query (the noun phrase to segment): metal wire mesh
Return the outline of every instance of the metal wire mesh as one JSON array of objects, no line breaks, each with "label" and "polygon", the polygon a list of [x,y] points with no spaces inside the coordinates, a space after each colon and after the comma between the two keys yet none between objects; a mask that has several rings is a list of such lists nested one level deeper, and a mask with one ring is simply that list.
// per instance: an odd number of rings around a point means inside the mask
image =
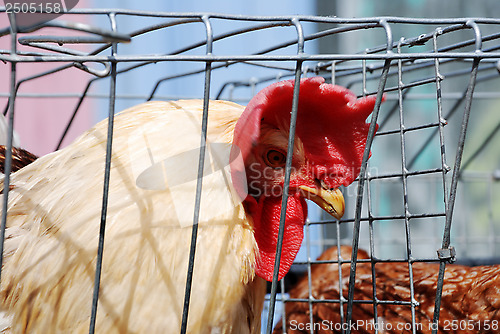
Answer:
[{"label": "metal wire mesh", "polygon": [[[0,58],[10,70],[9,90],[2,93],[5,114],[9,115],[10,137],[17,100],[34,98],[73,99],[75,106],[54,148],[60,148],[83,105],[90,100],[99,108],[101,101],[107,102],[109,125],[98,259],[89,333],[94,333],[105,230],[113,130],[113,116],[116,109],[145,100],[187,97],[204,98],[203,132],[200,141],[200,161],[203,161],[209,99],[223,99],[246,103],[257,90],[276,80],[319,75],[353,90],[360,96],[376,94],[378,98],[372,118],[360,176],[354,184],[344,189],[346,200],[346,215],[340,222],[327,219],[313,209],[306,227],[305,254],[298,257],[292,271],[309,274],[315,257],[329,245],[351,244],[354,259],[360,247],[370,251],[370,263],[399,262],[408,264],[410,285],[413,286],[412,265],[416,262],[440,262],[440,271],[433,323],[438,321],[445,265],[457,258],[462,261],[494,261],[499,254],[497,231],[500,223],[497,202],[500,191],[499,155],[494,144],[500,128],[499,104],[500,20],[480,18],[436,19],[391,18],[387,17],[349,19],[305,16],[279,17],[261,17],[199,13],[181,14],[118,10],[75,9],[66,14],[86,23],[51,21],[37,27],[17,27],[14,15],[9,15],[10,25],[0,30],[0,39],[10,39],[10,49],[0,50]],[[351,263],[349,293],[338,300],[287,300],[283,281],[279,290],[276,269],[264,316],[263,332],[270,333],[277,319],[286,315],[275,308],[278,302],[308,302],[312,311],[312,303],[340,303],[342,322],[350,323],[353,303],[363,302],[353,299],[356,263],[339,258],[337,263]],[[26,87],[29,82],[39,83],[56,73],[76,70],[86,72],[87,79],[84,91],[72,93],[33,93]],[[181,47],[165,45],[161,51],[147,41],[151,34],[166,34],[191,32]],[[151,69],[151,79],[132,93],[119,87],[136,73]],[[406,301],[378,300],[374,294],[372,302],[376,315],[377,305],[395,303],[406,305],[414,312],[416,305],[412,291],[411,299]],[[251,45],[241,53],[234,45],[249,44],[245,41],[252,35],[264,41],[265,47],[253,50]],[[191,286],[188,274],[181,332],[186,332]],[[192,274],[196,245],[198,213],[195,209],[190,264]],[[193,91],[188,97],[172,94],[174,85],[189,84]],[[3,198],[1,245],[5,236],[8,196],[7,190]],[[316,53],[318,42],[338,46],[334,52],[326,54]],[[289,143],[293,143],[297,101],[295,93]],[[140,20],[140,28],[130,31],[126,23],[132,17]],[[20,77],[15,73],[24,66],[33,66],[31,75]],[[5,189],[9,190],[10,153],[6,159]],[[43,34],[47,26],[59,31],[59,36]],[[352,40],[362,41],[363,49],[352,50]],[[123,43],[141,44],[140,53]],[[288,153],[287,176],[289,181],[292,156]],[[199,182],[196,200],[198,209],[202,190]],[[203,164],[199,163],[198,176],[203,175]],[[284,210],[279,234],[283,235]],[[50,63],[51,69],[35,66]],[[414,316],[411,332],[416,333]],[[380,125],[375,135],[375,123]]]}]

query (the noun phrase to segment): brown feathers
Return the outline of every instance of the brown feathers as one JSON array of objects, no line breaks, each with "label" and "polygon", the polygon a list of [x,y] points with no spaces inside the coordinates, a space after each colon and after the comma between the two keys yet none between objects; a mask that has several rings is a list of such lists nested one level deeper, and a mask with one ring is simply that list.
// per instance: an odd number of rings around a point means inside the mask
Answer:
[{"label": "brown feathers", "polygon": [[[470,267],[459,265],[447,265],[443,290],[438,333],[498,333],[500,329],[500,266],[486,266]],[[375,263],[376,298],[381,302],[377,305],[378,323],[375,319],[373,302],[374,296],[372,280],[372,264],[368,262],[358,262],[357,267],[354,300],[352,322],[356,325],[353,333],[375,333],[375,325],[378,325],[379,333],[412,333],[411,295],[408,263]],[[327,264],[314,264],[311,271],[312,295],[315,300],[337,300],[337,302],[320,303],[312,303],[314,327],[314,333],[341,333],[341,317],[339,299],[341,290],[343,297],[347,299],[350,263],[342,264],[342,281],[339,285],[339,270],[337,262]],[[439,265],[427,263],[413,263],[414,297],[417,303],[415,307],[415,333],[431,333]],[[286,306],[287,333],[310,333],[309,304],[304,302],[288,302]],[[308,278],[304,277],[290,292],[290,298],[308,298]],[[337,247],[333,247],[324,252],[318,260],[338,261]],[[341,246],[341,256],[344,261],[350,259],[351,247]],[[368,254],[360,249],[357,259],[369,259]],[[281,322],[273,333],[282,333]],[[346,303],[344,303],[344,322],[346,315]],[[390,303],[388,301],[396,301],[401,303]]]},{"label": "brown feathers", "polygon": [[[38,158],[37,156],[23,149],[12,147],[12,163],[11,172],[14,172],[30,164]],[[7,153],[5,145],[0,145],[0,172],[5,174],[5,167],[6,153]]]}]

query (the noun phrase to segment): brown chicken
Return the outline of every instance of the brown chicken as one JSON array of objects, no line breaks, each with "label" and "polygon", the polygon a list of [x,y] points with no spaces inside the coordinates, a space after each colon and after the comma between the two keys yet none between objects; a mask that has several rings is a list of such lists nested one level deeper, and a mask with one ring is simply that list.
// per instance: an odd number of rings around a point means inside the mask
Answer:
[{"label": "brown chicken", "polygon": [[[471,267],[460,265],[447,265],[446,270],[442,298],[438,333],[500,333],[500,265]],[[380,301],[377,307],[378,322],[374,320],[374,294],[372,282],[372,264],[368,262],[358,262],[357,266],[354,299],[353,310],[351,326],[351,333],[376,333],[375,328],[380,333],[413,333],[412,323],[410,286],[408,263],[375,263],[376,298]],[[347,299],[349,280],[350,263],[342,264],[341,284],[339,281],[339,270],[337,262],[325,264],[314,264],[311,269],[312,295],[315,300],[336,300],[332,302],[316,302],[312,304],[313,316],[313,323],[310,322],[309,306],[308,302],[290,302],[286,304],[286,333],[311,333],[311,327],[314,333],[342,333],[342,327],[347,329],[347,324],[342,325],[339,300],[340,284],[342,288],[342,296]],[[414,263],[412,267],[414,283],[415,312],[414,325],[416,333],[431,333],[439,265],[435,263]],[[290,292],[290,298],[308,298],[308,279],[306,275]],[[338,260],[338,253],[336,245],[324,252],[317,260]],[[351,247],[341,245],[341,259],[346,260],[351,258]],[[369,255],[364,250],[359,250],[358,259],[370,259]],[[275,328],[274,333],[283,333],[282,321]],[[344,322],[346,319],[347,303],[344,303]],[[388,301],[407,302],[401,306]]]},{"label": "brown chicken", "polygon": [[[20,169],[34,161],[39,157],[23,149],[13,147],[12,152],[12,163],[11,172],[15,172]],[[6,147],[4,145],[0,145],[0,172],[5,174]]]}]

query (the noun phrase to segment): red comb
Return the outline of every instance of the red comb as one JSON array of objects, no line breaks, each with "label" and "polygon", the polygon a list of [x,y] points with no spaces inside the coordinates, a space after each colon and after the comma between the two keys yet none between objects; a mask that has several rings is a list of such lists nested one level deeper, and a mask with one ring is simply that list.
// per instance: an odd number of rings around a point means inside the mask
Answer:
[{"label": "red comb", "polygon": [[[375,104],[376,96],[370,96],[358,99],[354,93],[343,87],[325,83],[322,77],[301,79],[300,84],[299,104],[296,127],[296,136],[302,140],[308,160],[311,164],[311,172],[315,178],[321,179],[333,188],[343,185],[347,186],[356,178],[359,173],[369,127],[365,120],[373,110]],[[277,128],[289,125],[293,94],[294,80],[288,80],[275,83],[263,89],[250,101],[237,124],[234,133],[234,144],[241,150],[244,161],[259,138],[261,122],[265,122]]]}]

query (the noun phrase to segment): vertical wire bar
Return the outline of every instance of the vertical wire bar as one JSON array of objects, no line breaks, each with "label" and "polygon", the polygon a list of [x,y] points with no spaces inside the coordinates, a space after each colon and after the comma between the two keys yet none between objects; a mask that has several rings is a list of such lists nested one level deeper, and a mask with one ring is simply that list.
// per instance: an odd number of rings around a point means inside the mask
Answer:
[{"label": "vertical wire bar", "polygon": [[370,150],[375,132],[375,128],[380,108],[382,97],[390,66],[390,61],[388,58],[385,62],[379,85],[375,107],[373,112],[364,153],[363,155],[362,164],[358,180],[358,185],[356,206],[355,219],[353,229],[351,265],[350,272],[347,306],[347,323],[349,324],[347,333],[350,333],[350,325],[352,314],[353,301],[355,277],[356,266],[359,243],[359,235],[364,188],[365,175],[367,167],[367,161],[369,157]]},{"label": "vertical wire bar", "polygon": [[[13,127],[15,104],[15,99],[17,92],[16,86],[17,74],[17,63],[13,60],[11,63],[10,80],[10,91],[9,104],[8,108],[10,112],[8,119],[7,146],[5,156],[5,163],[4,170],[5,174],[3,182],[3,207],[1,219],[0,234],[0,285],[1,283],[1,277],[3,265],[3,257],[5,238],[6,227],[8,208],[8,198],[10,187],[10,175],[12,167],[12,157],[13,135]],[[11,46],[11,50],[10,54],[14,56],[17,55],[17,27],[14,14],[9,14],[10,24]]]},{"label": "vertical wire bar", "polygon": [[[211,62],[207,62],[205,68],[204,96],[200,146],[195,202],[193,222],[191,241],[185,290],[180,334],[185,334],[187,331],[189,308],[192,284],[197,240],[199,216],[200,212],[201,198],[203,179],[203,175],[206,147],[207,132],[208,126],[208,115],[210,92],[211,70]],[[213,32],[209,16],[205,15],[201,17],[206,29],[207,39],[207,45],[206,54],[211,56],[213,45]]]},{"label": "vertical wire bar", "polygon": [[[345,297],[343,296],[343,292],[342,265],[341,250],[340,225],[340,221],[336,219],[335,225],[336,223],[336,232],[337,254],[338,273],[339,283],[339,308],[341,327],[341,333],[344,334],[345,332],[344,326],[345,320],[343,306],[345,301]],[[332,84],[335,84],[336,80],[336,61],[332,61],[331,67]]]},{"label": "vertical wire bar", "polygon": [[313,332],[314,325],[313,327],[314,320],[313,313],[313,305],[312,300],[313,302],[314,298],[312,294],[312,284],[311,271],[310,240],[310,227],[309,222],[307,219],[305,228],[306,236],[306,245],[307,267],[308,289],[308,306],[309,312],[310,332],[311,334],[315,334]]},{"label": "vertical wire bar", "polygon": [[331,84],[335,85],[336,83],[336,61],[332,61],[331,66]]},{"label": "vertical wire bar", "polygon": [[[408,175],[408,170],[406,166],[406,156],[405,133],[405,128],[403,110],[403,97],[402,88],[404,85],[402,77],[403,73],[402,66],[402,60],[398,59],[398,93],[399,115],[400,125],[399,123],[400,133],[401,159],[402,182],[403,188],[403,196],[405,216],[404,219],[406,243],[406,248],[408,260],[408,267],[410,290],[411,305],[412,333],[416,334],[415,311],[415,305],[416,303],[414,291],[414,282],[412,266],[412,256],[411,239],[409,221],[410,223],[410,216],[408,201],[408,186],[407,181]],[[398,49],[398,54],[401,54],[401,45],[404,41],[403,37],[398,44],[397,51]]]},{"label": "vertical wire bar", "polygon": [[[95,332],[97,312],[101,277],[104,246],[106,223],[107,211],[109,195],[109,186],[111,166],[113,133],[114,123],[115,104],[116,92],[116,78],[117,62],[112,60],[111,62],[110,85],[110,94],[108,120],[107,138],[105,164],[104,181],[103,189],[102,204],[98,245],[94,283],[94,287],[90,321],[89,330],[89,334],[94,334]],[[111,22],[111,27],[113,31],[117,30],[115,13],[110,13],[109,18]],[[112,43],[112,58],[117,54],[117,43]]]},{"label": "vertical wire bar", "polygon": [[[347,305],[347,334],[351,333],[351,325],[353,304],[354,290],[356,271],[357,258],[359,243],[359,236],[363,199],[365,176],[366,178],[367,163],[370,153],[371,147],[375,133],[376,126],[382,100],[384,90],[390,68],[391,59],[386,59],[384,64],[379,83],[376,100],[373,111],[362,161],[360,172],[358,179],[358,184],[355,217],[353,227],[352,246],[352,250],[349,281],[349,285]],[[384,29],[386,33],[387,45],[386,54],[392,54],[392,32],[390,26],[383,18],[379,23]]]},{"label": "vertical wire bar", "polygon": [[[437,109],[438,117],[438,121],[439,125],[437,130],[439,134],[441,160],[442,172],[443,198],[445,209],[446,210],[448,204],[447,197],[448,192],[447,189],[446,175],[450,169],[446,161],[445,143],[444,132],[444,127],[447,123],[446,119],[443,118],[442,111],[442,90],[441,83],[444,77],[440,72],[440,62],[438,57],[434,59],[435,65],[434,63],[436,82],[435,81],[436,89]],[[433,35],[433,44],[434,52],[438,52],[437,36],[440,35],[440,31],[438,28]],[[426,142],[430,142],[429,138]],[[410,164],[414,161],[412,160]],[[457,107],[458,110],[458,104]]]},{"label": "vertical wire bar", "polygon": [[[378,302],[376,292],[376,274],[374,256],[374,246],[373,242],[374,238],[373,229],[373,220],[371,200],[370,185],[370,174],[368,170],[367,175],[367,198],[368,216],[370,247],[371,270],[372,278],[372,291],[373,301],[374,319],[378,324],[378,313],[377,306]],[[366,59],[363,59],[362,64],[362,78],[363,96],[366,96]],[[378,325],[375,328],[375,334],[378,334]]]},{"label": "vertical wire bar", "polygon": [[[364,98],[367,94],[367,90],[366,86],[367,80],[366,61],[366,59],[363,59],[362,62],[362,95]],[[366,50],[365,53],[366,55]]]},{"label": "vertical wire bar", "polygon": [[341,252],[340,223],[337,219],[336,223],[337,255],[338,272],[339,282],[339,304],[340,310],[339,308],[340,313],[341,329],[342,334],[346,333],[345,332],[344,324],[345,322],[345,317],[343,307],[346,300],[343,294],[343,285],[342,266],[341,268],[342,263]]},{"label": "vertical wire bar", "polygon": [[[367,188],[367,199],[368,215],[369,231],[370,253],[371,266],[372,284],[373,308],[374,313],[373,318],[375,323],[378,324],[378,305],[379,301],[377,297],[376,278],[376,272],[375,267],[376,263],[374,253],[374,229],[373,225],[374,221],[372,212],[371,185],[370,174],[368,171]],[[379,326],[375,326],[375,334],[379,334]]]},{"label": "vertical wire bar", "polygon": [[[434,63],[436,82],[435,80],[438,120],[438,126],[437,130],[439,135],[442,172],[443,201],[446,213],[448,205],[448,192],[446,178],[447,173],[452,169],[447,165],[445,145],[444,128],[448,121],[443,117],[442,104],[442,86],[441,84],[445,77],[440,72],[440,62],[439,58],[435,58]],[[439,52],[437,38],[442,32],[440,28],[435,30],[433,37],[433,49],[435,53]],[[461,103],[461,99],[459,99],[448,113],[446,117],[447,118],[453,115],[458,109],[459,104]],[[419,152],[420,153],[431,141],[431,137],[429,137]],[[418,154],[412,159],[411,163],[415,161],[418,156]],[[467,93],[467,89],[463,94],[464,98]]]},{"label": "vertical wire bar", "polygon": [[[381,74],[374,107],[366,141],[365,149],[363,153],[363,158],[361,162],[361,169],[358,178],[358,189],[356,197],[356,210],[354,218],[354,224],[352,234],[352,244],[351,267],[349,275],[349,289],[347,297],[347,334],[351,333],[352,310],[354,298],[354,286],[356,278],[356,265],[358,257],[359,237],[359,231],[361,223],[361,211],[363,204],[364,184],[366,175],[366,169],[375,131],[377,125],[377,121],[385,85],[391,64],[391,60],[386,58]],[[387,47],[386,54],[392,54],[392,31],[387,21],[381,20],[379,24],[383,27],[386,33],[387,43]]]},{"label": "vertical wire bar", "polygon": [[299,61],[297,66],[292,104],[291,123],[288,143],[287,156],[285,167],[285,176],[281,208],[280,217],[280,221],[276,251],[275,261],[273,273],[273,280],[271,285],[271,289],[269,311],[267,327],[267,333],[271,333],[273,324],[276,298],[277,286],[279,270],[284,233],[284,229],[286,214],[288,195],[293,151],[296,122],[298,112],[298,98],[301,72],[300,67],[302,62]]},{"label": "vertical wire bar", "polygon": [[[266,333],[272,333],[274,317],[276,297],[278,276],[283,242],[286,213],[292,161],[295,135],[296,122],[298,113],[298,108],[302,62],[299,59],[296,64],[291,114],[287,153],[285,168],[285,175],[280,215],[280,220],[274,267],[271,288],[269,309]],[[298,50],[297,52],[299,55],[303,53],[304,45],[304,35],[300,22],[297,18],[293,18],[292,22],[296,28],[298,36]]]},{"label": "vertical wire bar", "polygon": [[[473,61],[471,73],[466,96],[465,105],[457,148],[457,150],[450,188],[450,192],[448,202],[446,209],[446,219],[442,244],[442,250],[448,250],[450,253],[450,257],[444,258],[440,258],[440,264],[437,283],[435,304],[432,328],[432,333],[437,334],[439,326],[439,317],[446,262],[454,260],[454,254],[452,254],[450,247],[451,229],[452,217],[456,195],[462,157],[466,136],[467,129],[471,108],[473,96],[480,59],[479,57],[475,57]],[[474,30],[476,45],[476,53],[480,54],[482,46],[482,40],[480,28],[473,20],[467,22],[467,25]]]},{"label": "vertical wire bar", "polygon": [[280,283],[281,292],[282,308],[281,317],[282,315],[282,333],[285,334],[287,333],[286,311],[285,307],[286,303],[285,292],[285,285],[284,280],[281,280]]}]

